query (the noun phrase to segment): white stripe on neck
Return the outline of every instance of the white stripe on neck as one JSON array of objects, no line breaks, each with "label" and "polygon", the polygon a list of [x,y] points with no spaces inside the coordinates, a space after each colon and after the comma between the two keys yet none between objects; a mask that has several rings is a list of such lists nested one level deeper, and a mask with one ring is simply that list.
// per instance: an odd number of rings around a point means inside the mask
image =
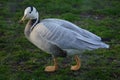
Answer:
[{"label": "white stripe on neck", "polygon": [[37,18],[34,24],[31,26],[30,31],[31,32],[38,22],[39,19]]}]

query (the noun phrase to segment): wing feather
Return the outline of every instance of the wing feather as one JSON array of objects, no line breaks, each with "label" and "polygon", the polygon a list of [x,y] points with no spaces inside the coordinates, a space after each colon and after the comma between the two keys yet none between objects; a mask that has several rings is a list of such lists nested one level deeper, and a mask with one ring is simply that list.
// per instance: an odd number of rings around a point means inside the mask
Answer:
[{"label": "wing feather", "polygon": [[43,21],[47,22],[51,22],[61,25],[61,27],[63,27],[78,33],[79,34],[85,37],[90,38],[92,39],[101,41],[101,38],[98,36],[86,30],[81,28],[74,24],[68,21],[59,19],[44,19]]},{"label": "wing feather", "polygon": [[[58,24],[49,22],[43,22],[41,23],[45,26],[40,26],[39,33],[43,38],[49,42],[50,42],[54,45],[56,45],[61,48],[64,49],[72,49],[83,50],[88,49],[86,50],[91,50],[97,48],[101,47],[100,46],[101,41],[100,43],[100,41],[96,41],[92,39],[85,37],[80,34],[76,33],[76,32],[69,29],[65,28]],[[99,47],[96,47],[97,46]]]},{"label": "wing feather", "polygon": [[[47,41],[54,45],[56,45],[62,49],[70,49],[85,50],[91,50],[99,48],[104,48],[109,45],[104,44],[106,43],[101,42],[99,37],[95,36],[98,38],[93,38],[96,37],[91,35],[90,38],[87,34],[88,37],[82,35],[84,34],[85,35],[84,33],[89,34],[89,33],[91,34],[93,33],[82,30],[84,32],[79,33],[79,31],[77,31],[77,28],[74,28],[75,26],[71,28],[70,29],[65,27],[66,26],[62,26],[64,25],[59,23],[48,21],[50,20],[46,21],[47,20],[43,21],[40,24],[36,25],[40,28],[37,29],[39,35],[45,39]],[[39,26],[42,24],[44,26]],[[81,31],[81,28],[80,29]]]}]

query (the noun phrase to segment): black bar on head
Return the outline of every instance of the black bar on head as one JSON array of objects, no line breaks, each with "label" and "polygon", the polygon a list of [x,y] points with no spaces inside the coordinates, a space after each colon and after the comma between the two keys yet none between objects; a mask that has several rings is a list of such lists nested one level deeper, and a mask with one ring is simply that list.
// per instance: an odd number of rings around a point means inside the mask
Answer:
[{"label": "black bar on head", "polygon": [[33,7],[31,6],[30,5],[31,10],[30,13],[33,11]]}]

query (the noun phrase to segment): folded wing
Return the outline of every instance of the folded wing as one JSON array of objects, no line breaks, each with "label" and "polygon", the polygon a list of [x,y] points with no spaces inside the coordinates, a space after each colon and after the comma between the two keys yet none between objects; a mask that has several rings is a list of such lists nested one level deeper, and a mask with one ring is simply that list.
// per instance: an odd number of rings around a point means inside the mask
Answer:
[{"label": "folded wing", "polygon": [[59,23],[58,25],[59,20],[58,22],[51,21],[53,22],[49,21],[44,21],[41,23],[45,26],[44,27],[40,29],[42,30],[38,32],[40,32],[39,34],[45,39],[53,44],[58,46],[63,49],[70,49],[85,50],[91,50],[99,48],[105,48],[107,45],[100,41],[100,37],[97,36],[92,33],[91,33],[88,31],[84,30],[80,28],[80,29],[74,26],[75,27],[71,26],[69,26],[73,28],[68,28],[68,25],[70,25],[66,23],[67,26],[63,26],[66,24],[61,24]]}]

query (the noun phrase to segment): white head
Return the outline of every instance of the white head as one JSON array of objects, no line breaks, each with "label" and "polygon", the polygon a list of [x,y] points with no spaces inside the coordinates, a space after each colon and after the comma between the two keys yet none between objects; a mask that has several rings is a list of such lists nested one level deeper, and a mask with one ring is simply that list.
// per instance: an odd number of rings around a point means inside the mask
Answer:
[{"label": "white head", "polygon": [[35,7],[31,7],[33,6],[29,7],[28,7],[25,9],[23,18],[20,20],[21,22],[27,19],[38,19],[39,18],[39,14]]}]

